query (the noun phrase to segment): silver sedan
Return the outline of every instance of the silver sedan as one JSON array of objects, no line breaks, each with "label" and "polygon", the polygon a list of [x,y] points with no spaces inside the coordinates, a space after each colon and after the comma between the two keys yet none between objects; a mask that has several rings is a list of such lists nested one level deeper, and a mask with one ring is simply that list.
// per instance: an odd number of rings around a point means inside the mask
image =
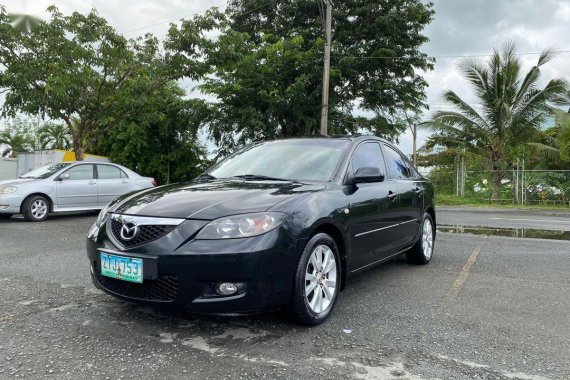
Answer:
[{"label": "silver sedan", "polygon": [[22,214],[27,221],[42,221],[46,219],[49,213],[92,210],[101,209],[112,200],[120,195],[134,191],[156,186],[155,179],[148,177],[143,177],[123,166],[107,163],[77,162],[68,162],[45,166],[30,172],[18,179],[0,181],[0,218],[10,217],[14,214]]}]

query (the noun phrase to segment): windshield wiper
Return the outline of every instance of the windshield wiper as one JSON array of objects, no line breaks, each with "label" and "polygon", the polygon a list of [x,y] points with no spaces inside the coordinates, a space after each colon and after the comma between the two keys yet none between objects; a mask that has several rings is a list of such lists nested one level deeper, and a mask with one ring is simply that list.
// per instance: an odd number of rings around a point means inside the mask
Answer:
[{"label": "windshield wiper", "polygon": [[282,181],[291,182],[291,180],[287,179],[273,177],[261,175],[249,174],[246,174],[242,175],[237,175],[232,177],[235,178],[239,178],[247,180],[265,180]]},{"label": "windshield wiper", "polygon": [[200,182],[215,180],[217,179],[217,178],[207,173],[204,173],[196,177],[196,180]]}]

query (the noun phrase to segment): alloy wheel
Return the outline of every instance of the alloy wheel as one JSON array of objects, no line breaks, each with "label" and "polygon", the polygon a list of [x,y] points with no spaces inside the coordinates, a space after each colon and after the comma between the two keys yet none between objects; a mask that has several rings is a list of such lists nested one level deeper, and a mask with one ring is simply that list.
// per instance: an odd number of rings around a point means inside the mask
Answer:
[{"label": "alloy wheel", "polygon": [[41,199],[37,199],[32,203],[31,208],[31,213],[33,217],[37,219],[41,219],[45,217],[47,215],[48,211],[48,206],[46,201]]},{"label": "alloy wheel", "polygon": [[426,259],[428,260],[431,258],[433,250],[433,227],[430,219],[425,219],[423,228],[422,239],[422,251]]},{"label": "alloy wheel", "polygon": [[306,300],[311,310],[316,314],[320,314],[328,310],[334,300],[337,289],[337,266],[334,253],[327,245],[319,245],[313,251],[307,264],[305,275],[305,294]]}]

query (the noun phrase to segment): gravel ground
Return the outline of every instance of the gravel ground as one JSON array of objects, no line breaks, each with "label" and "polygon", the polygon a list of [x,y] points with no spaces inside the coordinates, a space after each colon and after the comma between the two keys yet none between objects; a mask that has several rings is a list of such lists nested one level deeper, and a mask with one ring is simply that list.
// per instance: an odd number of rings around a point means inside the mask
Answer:
[{"label": "gravel ground", "polygon": [[351,279],[328,323],[314,328],[305,328],[292,324],[279,312],[249,317],[219,317],[175,314],[122,302],[100,292],[91,286],[84,246],[84,237],[96,215],[57,216],[43,223],[31,224],[15,219],[0,221],[0,378],[115,379],[126,378],[243,379],[290,379],[309,378],[334,379],[570,379],[570,275],[570,242],[462,235],[439,233],[433,263],[424,267],[411,266],[402,259],[394,260]]}]

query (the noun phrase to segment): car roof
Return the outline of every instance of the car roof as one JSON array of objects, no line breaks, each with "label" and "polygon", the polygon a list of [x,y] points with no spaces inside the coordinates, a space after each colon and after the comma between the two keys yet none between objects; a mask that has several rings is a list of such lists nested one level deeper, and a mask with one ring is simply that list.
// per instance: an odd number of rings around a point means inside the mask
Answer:
[{"label": "car roof", "polygon": [[290,137],[273,140],[261,141],[259,142],[280,141],[294,140],[311,139],[337,140],[342,140],[359,141],[363,140],[372,139],[390,144],[392,144],[388,140],[372,135],[364,135],[357,134],[353,135],[334,135],[324,136],[320,135],[310,136]]}]

